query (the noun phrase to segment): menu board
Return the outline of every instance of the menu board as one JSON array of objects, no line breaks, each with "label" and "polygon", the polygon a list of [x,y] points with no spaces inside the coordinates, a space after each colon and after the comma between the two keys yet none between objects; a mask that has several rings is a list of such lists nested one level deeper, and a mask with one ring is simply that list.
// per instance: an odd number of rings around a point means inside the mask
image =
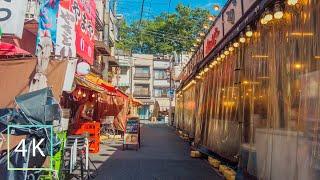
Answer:
[{"label": "menu board", "polygon": [[127,121],[126,130],[124,136],[124,144],[131,144],[138,145],[139,143],[140,128],[140,124],[138,119],[130,119]]}]

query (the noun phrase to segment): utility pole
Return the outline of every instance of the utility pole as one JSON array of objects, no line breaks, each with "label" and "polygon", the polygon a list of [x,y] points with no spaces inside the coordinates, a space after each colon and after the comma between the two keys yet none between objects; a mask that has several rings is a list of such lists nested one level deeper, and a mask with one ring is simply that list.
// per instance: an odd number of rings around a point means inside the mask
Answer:
[{"label": "utility pole", "polygon": [[170,67],[168,68],[170,68],[169,72],[170,70],[169,77],[170,88],[169,107],[169,120],[168,124],[171,125],[173,125],[172,109],[173,91],[173,84],[172,79],[173,79],[172,75],[173,67],[173,61],[176,57],[176,53],[175,50],[172,54],[174,55],[170,58]]}]

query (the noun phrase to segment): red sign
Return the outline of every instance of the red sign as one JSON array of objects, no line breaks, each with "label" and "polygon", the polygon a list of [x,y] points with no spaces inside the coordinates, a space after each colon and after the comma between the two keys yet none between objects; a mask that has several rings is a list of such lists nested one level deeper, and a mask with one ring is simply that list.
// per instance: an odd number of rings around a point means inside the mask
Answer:
[{"label": "red sign", "polygon": [[92,65],[94,60],[94,43],[95,25],[96,11],[96,7],[95,0],[72,0],[71,9],[74,13],[76,18],[76,50],[78,55],[90,64]]},{"label": "red sign", "polygon": [[210,52],[216,45],[218,41],[218,38],[221,32],[220,31],[217,27],[213,28],[212,27],[210,35],[212,36],[207,37],[206,41],[205,42],[205,47],[204,56],[205,56],[210,53]]}]

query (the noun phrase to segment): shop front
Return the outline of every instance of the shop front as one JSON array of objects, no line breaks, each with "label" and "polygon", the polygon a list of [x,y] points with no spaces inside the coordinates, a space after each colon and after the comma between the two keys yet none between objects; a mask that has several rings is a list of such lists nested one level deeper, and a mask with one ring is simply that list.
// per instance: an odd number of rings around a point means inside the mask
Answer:
[{"label": "shop front", "polygon": [[[207,50],[195,71],[190,74],[181,87],[177,95],[175,124],[177,128],[184,130],[189,133],[198,148],[210,151],[212,155],[238,170],[238,177],[255,177],[259,179],[318,179],[320,172],[319,166],[320,160],[318,155],[320,145],[319,141],[320,101],[319,81],[320,63],[319,59],[320,49],[320,20],[319,16],[320,8],[320,1],[312,0],[298,1],[298,5],[280,1],[262,1],[253,3],[248,12],[237,18],[237,9],[246,9],[247,1],[243,0],[243,7],[230,3],[222,10],[221,15],[225,20],[223,37],[216,36],[217,43]],[[228,14],[232,8],[235,15],[234,27],[227,25],[230,21]],[[219,31],[219,19],[210,31],[216,31],[215,26]],[[203,42],[206,47],[207,38]]]}]

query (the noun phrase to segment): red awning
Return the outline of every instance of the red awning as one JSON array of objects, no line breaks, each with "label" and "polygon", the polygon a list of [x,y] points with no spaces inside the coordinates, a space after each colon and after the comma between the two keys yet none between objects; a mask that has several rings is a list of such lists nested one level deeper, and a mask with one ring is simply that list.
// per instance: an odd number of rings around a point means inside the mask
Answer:
[{"label": "red awning", "polygon": [[14,45],[8,43],[0,42],[0,56],[7,56],[24,55],[31,55],[30,53]]}]

